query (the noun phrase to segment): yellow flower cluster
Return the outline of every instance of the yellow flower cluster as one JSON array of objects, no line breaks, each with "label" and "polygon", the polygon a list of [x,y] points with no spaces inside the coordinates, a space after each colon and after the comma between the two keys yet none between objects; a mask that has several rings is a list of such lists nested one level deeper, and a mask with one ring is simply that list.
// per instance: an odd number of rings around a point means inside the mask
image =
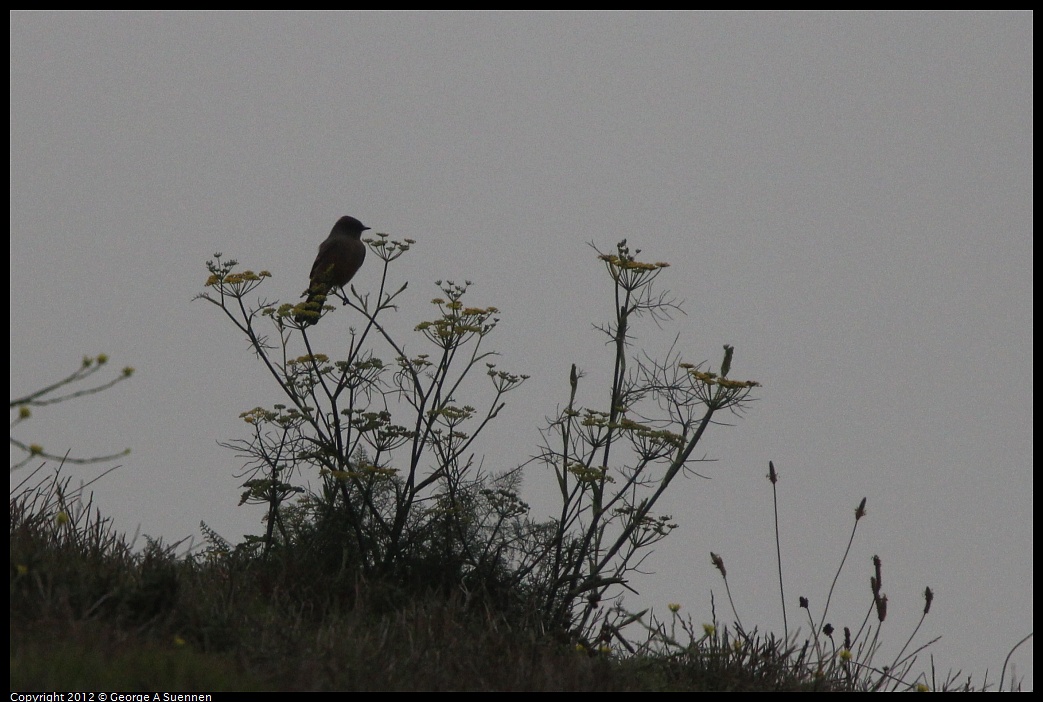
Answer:
[{"label": "yellow flower cluster", "polygon": [[475,307],[463,308],[459,301],[453,301],[446,303],[442,300],[436,298],[433,303],[443,306],[446,311],[440,319],[422,322],[415,327],[416,331],[424,332],[427,336],[437,343],[444,341],[458,341],[467,335],[476,334],[481,335],[486,333],[494,326],[494,322],[490,323],[489,318],[500,311],[494,307],[479,308]]},{"label": "yellow flower cluster", "polygon": [[604,261],[609,265],[613,267],[625,270],[654,271],[662,268],[669,267],[670,263],[661,262],[651,263],[641,262],[629,257],[622,258],[614,254],[603,254],[599,256],[600,260]]},{"label": "yellow flower cluster", "polygon": [[761,386],[760,382],[749,380],[745,381],[735,380],[719,376],[711,372],[701,371],[689,364],[680,364],[680,367],[685,368],[693,378],[709,386],[717,385],[725,389],[732,390],[746,389]]},{"label": "yellow flower cluster", "polygon": [[603,480],[609,483],[615,482],[613,477],[607,475],[607,467],[588,467],[580,463],[573,463],[568,467],[568,471],[577,478],[579,482],[589,484],[598,482]]},{"label": "yellow flower cluster", "polygon": [[274,412],[260,407],[256,407],[248,411],[241,413],[240,416],[247,424],[255,424],[274,421],[278,415]]},{"label": "yellow flower cluster", "polygon": [[205,286],[210,287],[221,285],[229,285],[233,286],[251,282],[257,282],[264,278],[273,276],[270,272],[266,270],[256,273],[251,270],[240,272],[223,274],[217,273],[211,274],[206,281]]},{"label": "yellow flower cluster", "polygon": [[329,362],[329,357],[325,354],[309,354],[307,355],[302,355],[295,359],[291,359],[287,361],[287,365],[308,364],[325,364]]}]

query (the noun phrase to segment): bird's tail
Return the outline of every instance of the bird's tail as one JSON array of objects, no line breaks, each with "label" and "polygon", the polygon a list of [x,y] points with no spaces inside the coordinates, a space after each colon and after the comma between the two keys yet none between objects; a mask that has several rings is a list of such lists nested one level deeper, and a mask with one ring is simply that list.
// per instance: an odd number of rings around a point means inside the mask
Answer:
[{"label": "bird's tail", "polygon": [[297,306],[298,311],[294,318],[295,322],[303,328],[313,325],[319,320],[324,305],[326,300],[327,292],[321,287],[312,287],[307,293],[307,298],[304,302]]}]

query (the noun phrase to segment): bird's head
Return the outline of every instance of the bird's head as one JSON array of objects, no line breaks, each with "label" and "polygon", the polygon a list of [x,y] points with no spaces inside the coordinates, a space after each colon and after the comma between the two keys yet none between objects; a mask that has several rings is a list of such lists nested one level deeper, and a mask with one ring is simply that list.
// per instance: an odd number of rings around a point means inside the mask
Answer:
[{"label": "bird's head", "polygon": [[340,231],[357,237],[370,228],[362,224],[362,222],[355,218],[350,216],[342,216],[337,222],[334,227],[334,231]]}]

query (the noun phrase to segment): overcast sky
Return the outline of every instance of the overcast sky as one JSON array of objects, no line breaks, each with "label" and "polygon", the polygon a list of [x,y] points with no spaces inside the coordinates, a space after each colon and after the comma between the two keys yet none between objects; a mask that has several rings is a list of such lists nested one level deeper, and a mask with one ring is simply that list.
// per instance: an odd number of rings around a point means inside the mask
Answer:
[{"label": "overcast sky", "polygon": [[[504,369],[530,375],[488,436],[486,468],[509,469],[537,452],[539,426],[567,399],[570,363],[585,369],[582,402],[603,403],[611,355],[593,326],[612,314],[609,282],[588,241],[607,251],[624,237],[650,260],[671,262],[659,281],[687,304],[671,325],[633,329],[647,352],[661,357],[675,334],[687,360],[719,362],[723,343],[736,346],[732,375],[764,383],[746,416],[708,433],[701,478],[679,485],[666,506],[681,528],[657,549],[632,607],[679,602],[697,623],[709,620],[711,590],[723,620],[723,586],[708,553],[722,553],[743,623],[780,633],[768,460],[780,470],[780,524],[791,624],[806,624],[794,602],[804,594],[820,612],[862,496],[869,509],[830,609],[833,624],[858,626],[869,604],[870,556],[881,555],[889,607],[884,650],[895,653],[914,628],[928,584],[937,596],[919,641],[937,637],[935,665],[996,680],[1008,649],[1032,629],[1033,613],[1033,109],[1033,16],[1028,13],[781,14],[771,13],[17,13],[11,14],[11,395],[26,393],[74,369],[84,354],[109,353],[114,367],[135,366],[134,379],[101,396],[40,410],[15,435],[58,453],[92,454],[132,447],[121,469],[96,485],[95,501],[122,528],[174,540],[195,535],[202,520],[231,540],[262,531],[259,511],[238,507],[240,459],[216,443],[247,436],[239,412],[281,401],[276,388],[217,309],[199,300],[208,258],[217,251],[274,274],[263,290],[269,300],[297,301],[318,245],[340,215],[354,215],[375,230],[418,242],[393,273],[410,284],[400,314],[406,328],[429,316],[435,279],[472,280],[470,301],[500,308],[502,323],[490,339]],[[314,335],[333,352],[353,320],[340,309]],[[1015,653],[1016,670],[1032,684],[1032,643]],[[378,282],[373,257],[354,280],[363,291]],[[540,478],[535,467],[526,484],[538,494]]]}]

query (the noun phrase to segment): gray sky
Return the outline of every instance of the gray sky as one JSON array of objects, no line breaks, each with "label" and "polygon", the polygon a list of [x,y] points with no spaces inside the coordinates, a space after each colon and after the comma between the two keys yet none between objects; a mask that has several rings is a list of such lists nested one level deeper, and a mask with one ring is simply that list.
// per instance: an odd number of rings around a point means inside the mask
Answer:
[{"label": "gray sky", "polygon": [[[719,362],[722,344],[735,344],[734,376],[764,383],[746,417],[708,434],[706,476],[680,484],[666,508],[682,526],[654,555],[633,607],[680,602],[697,623],[709,620],[711,590],[724,620],[724,591],[708,552],[722,553],[743,623],[781,633],[767,461],[780,469],[780,522],[791,623],[807,625],[794,603],[803,594],[820,613],[862,496],[869,509],[830,609],[833,624],[858,626],[869,604],[870,556],[881,555],[889,604],[883,658],[903,645],[920,614],[925,585],[938,595],[918,640],[944,636],[932,649],[937,667],[997,679],[1007,650],[1031,630],[1033,617],[1032,15],[1028,13],[865,14],[493,13],[207,14],[12,13],[11,18],[11,395],[40,387],[100,351],[138,370],[133,380],[104,395],[39,412],[17,435],[57,452],[104,453],[131,446],[123,468],[96,486],[96,503],[123,528],[174,540],[197,533],[201,519],[232,540],[261,530],[258,511],[238,507],[240,460],[215,442],[245,437],[240,411],[280,401],[275,388],[232,329],[209,304],[191,301],[206,278],[205,262],[216,250],[272,274],[267,297],[296,302],[319,243],[344,213],[416,245],[396,271],[410,286],[401,314],[405,328],[430,315],[435,279],[472,280],[471,303],[500,307],[503,321],[491,339],[504,369],[531,375],[489,436],[486,468],[510,468],[536,452],[542,420],[566,400],[571,362],[587,370],[581,400],[603,402],[610,356],[592,325],[611,314],[608,282],[587,241],[606,251],[624,237],[654,260],[673,264],[659,280],[685,301],[687,314],[661,331],[646,325],[643,348],[660,357],[675,333],[687,360]],[[316,331],[319,342],[333,349],[353,320],[340,310]],[[1015,653],[1016,670],[1032,685],[1032,645]],[[354,281],[362,290],[377,282],[372,261]],[[538,494],[538,468],[527,483]]]}]

